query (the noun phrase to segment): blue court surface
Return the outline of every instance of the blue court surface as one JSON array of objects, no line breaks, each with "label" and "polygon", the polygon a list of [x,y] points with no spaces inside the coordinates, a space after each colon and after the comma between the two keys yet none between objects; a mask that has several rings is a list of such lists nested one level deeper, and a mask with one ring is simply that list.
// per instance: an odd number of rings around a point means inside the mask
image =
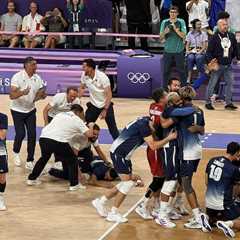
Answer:
[{"label": "blue court surface", "polygon": [[[240,134],[230,134],[212,133],[206,133],[202,138],[203,147],[205,148],[218,149],[222,149],[226,148],[227,144],[232,141],[240,142]],[[107,129],[102,129],[100,135],[99,142],[102,144],[110,144],[112,143],[112,139]],[[10,126],[9,129],[7,139],[11,141],[14,140],[15,131],[13,126]],[[37,127],[37,137],[39,138],[41,131],[42,127]]]}]

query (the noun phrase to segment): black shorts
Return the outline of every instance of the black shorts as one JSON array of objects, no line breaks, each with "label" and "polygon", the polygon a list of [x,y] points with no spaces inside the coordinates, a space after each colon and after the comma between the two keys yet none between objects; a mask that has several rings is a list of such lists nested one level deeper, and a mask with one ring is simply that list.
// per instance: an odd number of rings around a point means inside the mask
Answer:
[{"label": "black shorts", "polygon": [[161,158],[163,162],[164,168],[165,179],[168,180],[176,180],[178,177],[179,171],[180,169],[178,149],[177,146],[171,146],[167,147],[164,147],[161,151]]},{"label": "black shorts", "polygon": [[110,154],[113,164],[115,171],[119,174],[124,174],[131,175],[132,173],[132,164],[130,160],[126,159],[123,157],[114,153],[110,153]]},{"label": "black shorts", "polygon": [[193,176],[193,175],[197,170],[200,160],[200,159],[196,160],[182,160],[180,166],[180,176],[182,177]]},{"label": "black shorts", "polygon": [[0,174],[7,173],[8,171],[8,159],[7,155],[3,155],[1,156],[0,157]]},{"label": "black shorts", "polygon": [[230,206],[225,208],[225,210],[216,210],[207,208],[206,211],[206,212],[209,217],[209,222],[213,227],[217,221],[226,221],[238,219],[240,216],[240,204],[235,202]]}]

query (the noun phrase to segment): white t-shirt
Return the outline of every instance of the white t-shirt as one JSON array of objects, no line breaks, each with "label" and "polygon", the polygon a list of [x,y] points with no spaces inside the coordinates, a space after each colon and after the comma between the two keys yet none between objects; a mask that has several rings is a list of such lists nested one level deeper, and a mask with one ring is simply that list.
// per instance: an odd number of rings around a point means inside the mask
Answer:
[{"label": "white t-shirt", "polygon": [[[199,4],[193,3],[192,8],[188,11],[189,15],[189,27],[193,27],[191,25],[191,21],[195,19],[199,19],[200,20],[202,24],[202,28],[205,28],[209,26],[207,16],[207,10],[209,7],[209,3],[204,0],[199,0]],[[186,3],[186,9],[190,3],[190,1]]]},{"label": "white t-shirt", "polygon": [[37,12],[33,19],[31,14],[26,15],[23,19],[22,26],[22,31],[36,32],[37,28],[37,24],[40,24],[40,29],[37,30],[44,31],[45,29],[45,27],[41,24],[40,23],[40,22],[42,18],[43,17],[39,14]]},{"label": "white t-shirt", "polygon": [[52,99],[52,101],[48,104],[53,108],[49,110],[48,115],[48,116],[53,117],[57,116],[55,115],[61,112],[66,112],[70,111],[72,105],[75,104],[79,104],[81,103],[79,98],[77,98],[71,103],[70,104],[67,100],[67,93],[57,93]]},{"label": "white t-shirt", "polygon": [[98,108],[102,108],[104,107],[106,98],[104,90],[105,88],[110,86],[110,81],[106,74],[96,69],[95,71],[95,75],[93,79],[87,76],[83,73],[81,79],[81,83],[85,85],[88,88],[90,96],[90,101],[94,106]]},{"label": "white t-shirt", "polygon": [[79,151],[80,151],[91,146],[92,144],[94,147],[98,147],[99,145],[98,139],[94,142],[90,142],[86,136],[84,135],[83,135],[78,134],[74,136],[69,143],[70,146],[75,149]]},{"label": "white t-shirt", "polygon": [[35,104],[34,100],[36,96],[36,94],[41,88],[45,87],[45,83],[44,82],[38,74],[34,74],[30,79],[29,77],[25,70],[21,70],[21,71],[17,73],[12,77],[11,82],[11,86],[17,87],[21,91],[27,88],[28,87],[30,87],[30,91],[29,91],[28,95],[25,95],[13,100],[11,100],[11,110],[17,111],[18,112],[27,113],[35,109]]},{"label": "white t-shirt", "polygon": [[71,111],[69,112],[65,112],[57,114],[49,124],[42,129],[42,132],[40,138],[46,138],[65,143],[70,142],[73,137],[77,134],[81,134],[82,135],[89,130],[82,120]]}]

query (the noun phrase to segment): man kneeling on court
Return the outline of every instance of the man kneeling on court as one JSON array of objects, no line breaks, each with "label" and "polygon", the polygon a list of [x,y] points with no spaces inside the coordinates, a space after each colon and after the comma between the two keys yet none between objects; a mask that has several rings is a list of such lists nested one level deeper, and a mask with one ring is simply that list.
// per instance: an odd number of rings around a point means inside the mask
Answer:
[{"label": "man kneeling on court", "polygon": [[[84,135],[79,134],[74,136],[69,143],[78,159],[78,165],[80,170],[79,173],[80,182],[83,178],[89,184],[101,187],[105,187],[109,188],[114,186],[108,182],[102,182],[101,180],[111,181],[115,180],[118,176],[111,164],[102,150],[98,142],[99,132],[100,134],[100,129],[98,125],[94,123],[90,123],[86,126],[93,129],[94,137],[89,138]],[[51,168],[49,174],[57,178],[68,180],[69,178],[68,170],[66,164],[69,164],[65,161],[64,156],[58,156],[57,160],[62,162],[63,169]],[[90,147],[93,146],[98,156],[94,156],[93,152]],[[79,183],[80,187],[84,189],[86,187]]]},{"label": "man kneeling on court", "polygon": [[231,238],[235,237],[235,233],[232,229],[240,230],[240,206],[239,202],[234,201],[233,196],[233,188],[236,183],[240,181],[240,171],[239,167],[233,165],[233,161],[240,161],[240,144],[235,142],[228,143],[226,154],[222,156],[215,157],[209,161],[206,170],[206,183],[207,187],[206,196],[206,211],[209,217],[209,221],[211,225],[216,225],[218,229],[222,230],[226,236]]},{"label": "man kneeling on court", "polygon": [[[143,183],[140,177],[132,174],[132,170],[131,157],[134,151],[139,147],[145,142],[146,142],[151,149],[154,150],[158,149],[173,139],[177,138],[177,132],[172,132],[164,139],[159,141],[155,141],[152,135],[155,131],[153,123],[149,117],[142,117],[131,123],[126,126],[120,134],[118,138],[114,141],[110,149],[110,153],[113,163],[114,167],[116,171],[119,175],[121,181],[105,195],[92,201],[93,206],[95,207],[99,215],[106,218],[107,221],[123,223],[129,221],[119,213],[118,209],[124,200],[126,196],[133,186],[137,186],[142,187]],[[108,214],[105,207],[106,202],[115,196],[114,206]]]},{"label": "man kneeling on court", "polygon": [[70,186],[69,190],[72,191],[77,190],[79,187],[77,158],[69,143],[74,135],[79,134],[79,133],[89,138],[94,137],[93,129],[89,129],[80,118],[83,112],[83,108],[79,105],[75,104],[76,105],[72,105],[70,112],[65,112],[57,114],[51,122],[50,124],[43,128],[40,138],[39,142],[41,150],[41,157],[36,163],[31,174],[29,176],[27,182],[28,185],[37,185],[41,183],[41,182],[37,180],[50,158],[53,153],[64,157],[64,159],[67,163],[68,172],[69,176]]}]

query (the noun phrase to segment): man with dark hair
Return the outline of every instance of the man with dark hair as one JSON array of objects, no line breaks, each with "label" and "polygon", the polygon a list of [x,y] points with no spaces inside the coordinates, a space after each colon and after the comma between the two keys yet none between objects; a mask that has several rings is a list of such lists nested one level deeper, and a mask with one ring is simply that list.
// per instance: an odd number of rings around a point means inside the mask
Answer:
[{"label": "man with dark hair", "polygon": [[[148,34],[150,33],[150,29],[149,25],[151,22],[150,0],[125,0],[126,7],[127,13],[127,17],[128,33],[133,34],[137,34],[135,33],[142,34]],[[141,47],[142,49],[147,51],[148,47],[147,38],[140,38],[141,42]],[[135,49],[135,38],[129,37],[128,40],[129,48],[134,49]]]},{"label": "man with dark hair", "polygon": [[233,161],[240,161],[240,144],[236,142],[232,142],[228,144],[226,153],[222,156],[215,157],[210,160],[207,165],[206,172],[206,181],[207,189],[205,197],[206,207],[206,211],[209,217],[209,221],[212,225],[216,225],[218,229],[222,230],[227,237],[234,238],[235,234],[232,228],[240,231],[240,208],[239,203],[235,202],[233,198],[233,189],[235,184],[240,181],[240,172],[239,167],[233,165]]},{"label": "man with dark hair", "polygon": [[65,112],[70,111],[72,105],[75,104],[79,104],[79,106],[81,102],[79,98],[78,97],[78,88],[74,87],[68,87],[66,92],[64,93],[57,93],[52,99],[45,107],[43,111],[43,115],[45,126],[59,113],[61,112]]},{"label": "man with dark hair", "polygon": [[174,77],[170,79],[168,83],[168,87],[167,88],[168,92],[178,92],[181,87],[181,83],[179,79],[175,77]]},{"label": "man with dark hair", "polygon": [[160,39],[161,41],[165,39],[164,48],[163,66],[164,70],[164,80],[163,87],[166,88],[169,80],[171,76],[171,70],[173,61],[175,61],[177,70],[179,74],[182,85],[185,85],[186,81],[186,74],[184,62],[185,62],[184,49],[184,41],[186,34],[186,25],[183,19],[178,18],[178,8],[172,5],[169,12],[170,18],[162,21],[160,31]]},{"label": "man with dark hair", "polygon": [[46,84],[36,72],[37,68],[37,61],[31,57],[27,57],[24,61],[24,69],[17,73],[12,77],[11,84],[10,94],[11,104],[11,112],[13,119],[16,134],[14,140],[13,149],[14,161],[16,166],[21,166],[21,160],[19,154],[23,139],[27,130],[27,153],[28,153],[26,165],[25,167],[28,169],[32,169],[33,167],[34,156],[36,141],[36,113],[35,102],[39,100],[44,99],[46,96],[45,90]]},{"label": "man with dark hair", "polygon": [[[148,145],[147,150],[147,157],[149,164],[152,176],[152,181],[149,186],[142,202],[138,206],[135,211],[144,219],[153,219],[151,214],[147,208],[148,203],[152,196],[154,199],[154,209],[155,211],[159,209],[159,199],[160,191],[164,182],[164,173],[162,160],[160,156],[160,149],[152,150]],[[167,102],[167,94],[163,88],[156,88],[152,94],[152,99],[155,101],[150,105],[149,114],[155,126],[156,132],[155,140],[160,140],[163,138],[162,134],[162,130],[160,117],[162,113]]]},{"label": "man with dark hair", "polygon": [[27,184],[31,186],[34,185],[39,185],[41,182],[37,179],[41,174],[43,170],[50,158],[52,154],[56,154],[58,156],[62,156],[68,168],[68,170],[70,185],[69,190],[72,191],[79,189],[78,172],[77,160],[76,156],[69,143],[76,134],[80,134],[90,138],[94,136],[92,128],[88,128],[84,123],[81,117],[83,113],[83,109],[80,105],[74,104],[76,105],[72,105],[70,112],[64,112],[57,114],[49,124],[42,129],[42,131],[39,142],[41,150],[41,157],[36,163],[31,173],[28,177]]},{"label": "man with dark hair", "polygon": [[87,59],[83,61],[83,69],[84,73],[82,74],[80,86],[80,96],[83,96],[86,87],[89,91],[90,97],[90,102],[87,103],[87,109],[85,114],[85,118],[87,123],[92,122],[96,122],[98,118],[105,119],[110,133],[113,139],[115,139],[118,137],[119,133],[116,123],[114,114],[113,103],[111,102],[112,98],[112,93],[109,79],[107,75],[101,71],[97,70],[95,62],[91,59]]},{"label": "man with dark hair", "polygon": [[[113,143],[110,150],[110,154],[113,162],[114,167],[119,176],[121,181],[107,193],[103,194],[100,198],[93,200],[92,203],[101,217],[106,217],[107,221],[122,223],[129,221],[119,213],[118,209],[125,199],[131,189],[135,186],[143,187],[143,183],[140,177],[132,173],[132,168],[131,157],[135,150],[141,146],[145,142],[153,150],[157,150],[170,141],[177,138],[177,134],[172,132],[165,138],[161,140],[155,140],[153,137],[156,131],[150,118],[151,117],[142,117],[128,124],[123,130],[118,137]],[[106,204],[109,199],[115,198],[113,206],[110,211],[111,212],[107,213],[106,208]]]},{"label": "man with dark hair", "polygon": [[[8,1],[8,12],[5,14],[1,16],[1,20],[0,24],[1,26],[0,31],[13,32],[17,32],[21,30],[22,18],[20,15],[15,12],[15,5],[14,1]],[[0,35],[0,45],[6,45],[10,47],[8,48],[12,48],[16,47],[19,41],[19,36],[13,34],[11,35]]]}]

